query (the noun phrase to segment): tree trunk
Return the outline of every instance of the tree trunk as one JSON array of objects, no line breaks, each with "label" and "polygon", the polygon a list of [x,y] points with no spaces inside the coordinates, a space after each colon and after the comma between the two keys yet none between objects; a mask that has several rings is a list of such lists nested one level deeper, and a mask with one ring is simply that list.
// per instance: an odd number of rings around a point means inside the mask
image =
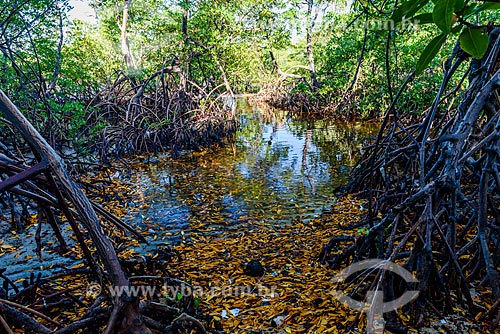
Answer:
[{"label": "tree trunk", "polygon": [[308,66],[310,74],[311,85],[313,92],[316,92],[320,86],[316,76],[314,57],[312,42],[312,33],[314,28],[315,22],[316,17],[313,18],[313,14],[314,0],[307,0],[307,10],[308,22],[306,30],[306,49],[308,61]]},{"label": "tree trunk", "polygon": [[[181,31],[183,38],[180,42],[179,49],[181,52],[184,48],[184,40],[188,38],[188,11],[187,6],[188,8],[188,3],[184,1],[182,11],[183,15],[182,20]],[[187,83],[188,69],[186,68],[189,64],[189,62],[184,63],[184,59],[181,59],[182,55],[181,54],[178,58],[180,69],[181,67],[180,78],[180,85],[183,92],[185,92],[187,87]]]},{"label": "tree trunk", "polygon": [[120,26],[121,32],[121,39],[120,37],[121,45],[121,49],[124,60],[127,67],[127,71],[132,72],[137,70],[137,67],[131,51],[128,37],[127,32],[127,27],[129,15],[129,10],[130,4],[132,0],[124,0],[122,14],[122,21]]},{"label": "tree trunk", "polygon": [[[49,169],[54,175],[57,186],[67,199],[72,203],[76,210],[82,223],[88,231],[97,250],[97,253],[104,264],[107,273],[111,282],[115,286],[129,286],[129,281],[119,262],[118,257],[110,240],[103,230],[98,217],[92,205],[80,187],[71,179],[66,170],[64,161],[58,154],[47,142],[4,93],[0,89],[0,110],[3,114],[21,133],[26,141],[29,143],[38,159],[46,162]],[[150,331],[142,325],[142,321],[136,300],[124,300],[115,296],[113,313],[120,314],[122,310],[126,310],[126,314],[122,314],[123,324],[132,322],[140,325],[130,333],[150,333]],[[108,328],[106,332],[111,332],[114,324],[110,321]]]}]

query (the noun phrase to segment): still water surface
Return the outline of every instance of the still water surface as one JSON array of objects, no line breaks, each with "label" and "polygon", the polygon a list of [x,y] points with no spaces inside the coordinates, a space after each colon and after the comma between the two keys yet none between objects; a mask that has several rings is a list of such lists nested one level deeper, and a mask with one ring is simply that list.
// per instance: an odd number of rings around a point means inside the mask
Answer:
[{"label": "still water surface", "polygon": [[308,221],[334,203],[334,189],[346,182],[350,171],[356,164],[364,140],[376,134],[377,125],[368,123],[341,123],[321,120],[309,121],[295,119],[282,111],[261,110],[242,99],[238,102],[237,115],[241,124],[233,143],[201,153],[186,154],[174,160],[161,161],[151,164],[139,164],[125,177],[142,191],[140,200],[148,207],[139,210],[131,209],[126,220],[144,226],[165,238],[188,235],[195,231],[216,234],[232,230],[236,231],[256,228],[261,225],[274,226],[284,226],[299,221]]},{"label": "still water surface", "polygon": [[[334,203],[334,188],[345,183],[351,169],[356,163],[364,140],[376,134],[376,125],[361,123],[338,123],[327,121],[305,121],[292,118],[286,112],[262,110],[249,104],[243,98],[238,105],[237,111],[240,127],[232,143],[200,153],[187,153],[176,159],[158,157],[154,163],[136,163],[117,175],[139,191],[139,198],[133,198],[126,204],[128,212],[124,220],[142,231],[146,230],[150,246],[136,248],[136,252],[145,253],[161,245],[176,243],[189,238],[194,233],[219,235],[226,232],[247,233],[263,227],[277,229],[302,221],[307,222]],[[81,261],[68,257],[62,257],[53,252],[44,251],[42,261],[28,261],[25,257],[36,258],[34,235],[37,229],[34,224],[25,232],[31,236],[12,235],[4,240],[5,244],[11,244],[18,248],[17,252],[5,254],[0,261],[8,268],[6,273],[13,281],[27,276],[26,272],[41,270],[47,274],[61,266],[69,267]],[[41,240],[50,240],[52,233],[48,227],[44,227]]]}]

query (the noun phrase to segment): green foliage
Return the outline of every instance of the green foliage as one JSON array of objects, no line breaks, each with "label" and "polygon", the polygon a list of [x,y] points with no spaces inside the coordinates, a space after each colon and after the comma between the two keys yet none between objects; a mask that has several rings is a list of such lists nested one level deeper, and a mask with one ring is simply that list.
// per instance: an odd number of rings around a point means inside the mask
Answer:
[{"label": "green foliage", "polygon": [[121,67],[121,58],[117,56],[113,49],[113,44],[101,36],[97,28],[89,24],[75,20],[67,34],[68,42],[64,47],[62,51],[62,64],[59,82],[59,87],[63,95],[72,95],[83,101],[91,99],[111,75]]},{"label": "green foliage", "polygon": [[450,33],[453,22],[453,18],[456,0],[437,0],[432,14],[434,23],[440,28],[442,32],[446,34]]},{"label": "green foliage", "polygon": [[446,34],[441,34],[432,39],[426,47],[423,52],[421,57],[418,62],[416,66],[416,75],[420,75],[428,66],[435,57],[439,51],[446,40],[447,36]]},{"label": "green foliage", "polygon": [[[448,35],[461,33],[459,38],[461,48],[475,58],[478,59],[482,58],[488,47],[489,38],[483,29],[477,26],[481,21],[486,22],[491,18],[487,13],[488,10],[494,10],[500,8],[497,3],[486,3],[482,4],[474,3],[465,6],[465,0],[437,0],[433,9],[432,15],[435,25],[444,33],[433,39],[423,51],[417,64],[417,74],[421,74],[431,61],[437,54],[439,48],[443,45],[444,41]],[[476,27],[471,27],[471,23],[465,21],[473,15],[476,16]],[[400,11],[402,15],[406,15],[410,13],[409,9],[401,7]]]},{"label": "green foliage", "polygon": [[[420,109],[432,101],[434,89],[440,84],[442,72],[439,68],[458,38],[462,49],[476,59],[482,58],[489,44],[485,28],[489,22],[496,22],[500,5],[495,2],[473,2],[458,0],[355,1],[353,6],[347,13],[336,10],[339,1],[312,1],[321,14],[316,20],[312,35],[316,73],[321,86],[314,90],[307,79],[310,75],[306,53],[305,26],[314,21],[313,15],[307,16],[303,1],[265,0],[220,1],[196,0],[131,0],[127,28],[128,41],[137,66],[133,74],[137,80],[144,80],[164,66],[179,66],[182,74],[199,88],[217,94],[226,77],[234,93],[255,92],[260,87],[274,83],[278,74],[284,72],[304,78],[285,81],[286,92],[308,99],[315,106],[340,106],[338,114],[347,113],[345,100],[358,116],[369,118],[380,114],[390,104],[396,90],[415,69],[416,79],[408,85],[419,94],[404,92],[398,107],[402,110]],[[25,2],[14,0],[0,4],[0,26],[4,32],[0,39],[1,88],[7,91],[36,126],[62,142],[77,142],[82,132],[95,135],[109,125],[104,119],[93,119],[91,130],[87,119],[96,94],[120,73],[128,70],[124,64],[120,42],[123,1],[103,0],[93,2],[99,18],[95,24],[69,20],[65,14],[69,8],[68,1],[37,0]],[[161,128],[166,120],[145,117],[145,126]],[[187,35],[181,31],[184,16],[187,17]],[[417,29],[407,26],[407,22],[418,22]],[[62,22],[63,39],[61,39],[59,22]],[[365,17],[369,26],[365,36]]]},{"label": "green foliage", "polygon": [[[403,92],[397,106],[400,111],[422,110],[432,103],[435,90],[441,83],[443,73],[440,67],[451,53],[452,48],[459,36],[461,49],[478,59],[484,55],[488,46],[488,38],[485,28],[489,22],[499,20],[494,11],[500,7],[497,3],[472,3],[461,0],[409,0],[398,2],[368,2],[359,0],[355,2],[352,11],[347,14],[331,12],[323,18],[321,28],[317,29],[314,40],[316,67],[322,87],[313,95],[303,81],[295,83],[292,92],[297,91],[334,108],[339,114],[346,113],[348,109],[354,109],[357,115],[363,117],[372,117],[384,111],[392,101],[388,85],[392,87],[392,95],[414,69],[417,76],[408,85],[409,89]],[[458,70],[458,74],[464,74],[465,65]],[[295,72],[305,76],[307,72],[300,70]],[[452,78],[450,85],[456,83],[458,79]],[[367,29],[365,38],[365,24]]]},{"label": "green foliage", "polygon": [[418,1],[411,0],[407,0],[397,7],[397,8],[394,12],[391,18],[395,23],[397,23],[401,22],[404,17],[409,18],[413,16],[421,9],[428,4],[430,0],[416,0]]},{"label": "green foliage", "polygon": [[[404,81],[417,60],[416,57],[432,37],[433,29],[427,24],[419,26],[418,31],[408,30],[394,30],[390,31],[381,29],[373,30],[368,32],[364,50],[362,63],[354,86],[348,97],[350,106],[357,117],[366,118],[371,118],[378,115],[386,109],[390,103],[390,95],[387,81],[385,49],[389,33],[391,47],[397,46],[397,51],[389,52],[389,60],[391,83],[393,90]],[[356,69],[364,41],[364,25],[355,24],[349,29],[345,29],[345,22],[351,22],[357,17],[356,13],[329,15],[325,23],[326,29],[322,27],[321,31],[330,30],[330,35],[317,43],[316,53],[318,73],[322,86],[318,93],[323,95],[323,99],[334,106],[342,104],[345,100],[346,93],[353,82]],[[420,88],[418,96],[404,91],[401,108],[405,110],[412,110],[426,105],[432,101],[432,91],[439,83],[442,75],[436,71],[429,71],[419,78],[412,85]],[[344,106],[336,111],[341,115],[347,111]],[[429,20],[429,14],[420,17]]]},{"label": "green foliage", "polygon": [[460,45],[463,50],[472,56],[477,59],[481,59],[487,51],[489,40],[488,36],[483,29],[471,28],[466,28],[460,36]]}]

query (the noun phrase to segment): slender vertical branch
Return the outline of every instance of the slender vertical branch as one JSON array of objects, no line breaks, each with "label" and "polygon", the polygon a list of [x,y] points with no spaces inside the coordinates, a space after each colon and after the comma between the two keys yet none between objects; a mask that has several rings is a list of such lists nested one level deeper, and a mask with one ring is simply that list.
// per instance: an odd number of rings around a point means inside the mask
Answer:
[{"label": "slender vertical branch", "polygon": [[310,73],[311,85],[313,92],[317,91],[320,85],[317,79],[315,66],[313,49],[312,42],[312,35],[315,23],[315,18],[313,18],[313,14],[314,0],[307,0],[307,11],[308,23],[306,29],[306,49],[308,61],[308,68]]},{"label": "slender vertical branch", "polygon": [[129,17],[129,11],[132,0],[124,0],[123,5],[122,11],[122,15],[120,27],[121,33],[121,39],[120,37],[122,55],[124,59],[125,64],[129,73],[137,70],[136,62],[135,61],[133,55],[131,51],[129,40],[127,32],[127,28]]}]

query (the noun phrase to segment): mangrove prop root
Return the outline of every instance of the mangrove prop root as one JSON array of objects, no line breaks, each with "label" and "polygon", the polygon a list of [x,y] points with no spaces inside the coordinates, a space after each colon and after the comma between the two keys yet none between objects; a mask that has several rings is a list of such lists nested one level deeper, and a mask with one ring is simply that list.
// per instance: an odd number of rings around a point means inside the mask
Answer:
[{"label": "mangrove prop root", "polygon": [[[90,149],[100,155],[101,161],[106,161],[125,156],[147,152],[152,153],[171,151],[175,154],[181,149],[198,149],[213,144],[221,143],[224,138],[232,135],[236,129],[236,121],[232,112],[234,101],[230,87],[226,87],[226,92],[222,91],[223,86],[203,87],[185,77],[177,67],[166,67],[154,73],[144,81],[123,74],[99,92],[90,103],[86,114],[87,130],[106,125]],[[179,75],[183,84],[179,85]],[[233,101],[231,106],[227,101]]]},{"label": "mangrove prop root", "polygon": [[[442,85],[432,106],[421,115],[399,115],[394,101],[387,111],[378,135],[368,147],[344,190],[364,196],[368,201],[368,212],[362,225],[369,233],[351,241],[347,238],[336,237],[323,247],[320,260],[335,268],[367,258],[379,257],[393,261],[397,260],[419,279],[420,296],[411,307],[419,324],[424,322],[427,305],[430,312],[450,312],[454,304],[466,300],[471,316],[485,309],[471,298],[470,288],[480,282],[491,289],[494,300],[500,299],[500,282],[498,270],[500,258],[497,254],[500,246],[500,176],[498,169],[500,157],[500,60],[498,56],[500,49],[500,28],[492,28],[489,33],[490,47],[482,60],[471,59],[469,85],[457,106],[450,102],[458,90],[448,87],[449,80],[469,57],[458,48],[447,61]],[[487,314],[487,318],[496,317],[497,302]]]},{"label": "mangrove prop root", "polygon": [[[128,232],[141,241],[146,241],[139,233],[97,204],[91,203],[78,184],[70,177],[63,160],[58,154],[45,140],[4,93],[0,90],[0,111],[18,131],[29,145],[37,162],[31,168],[18,161],[14,160],[8,155],[0,154],[0,172],[8,177],[0,182],[0,193],[6,193],[12,202],[12,217],[16,217],[14,197],[25,211],[27,201],[35,201],[32,207],[38,209],[38,227],[47,219],[63,250],[68,248],[59,225],[61,220],[56,215],[64,216],[70,225],[83,252],[91,277],[100,281],[102,287],[110,285],[116,288],[126,288],[131,286],[129,278],[123,267],[111,240],[105,232],[99,219],[98,214],[112,224]],[[0,276],[5,279],[0,304],[1,326],[8,332],[11,326],[23,326],[28,332],[45,333],[53,333],[56,327],[56,333],[71,333],[80,329],[98,326],[107,322],[105,333],[152,333],[145,322],[143,312],[149,309],[140,307],[139,296],[111,295],[105,289],[103,293],[110,307],[104,309],[97,303],[93,304],[83,318],[64,327],[61,323],[53,320],[42,312],[72,304],[82,307],[84,303],[72,294],[72,289],[58,291],[43,284],[48,280],[42,280],[40,274],[35,278],[34,274],[24,282],[24,290],[19,290],[1,271]],[[177,326],[188,321],[204,333],[203,325],[190,315],[182,315],[169,325]],[[84,233],[80,228],[80,223],[91,240],[96,252],[91,252],[85,241]],[[158,315],[158,309],[154,310],[154,315],[164,321],[166,313],[171,313],[172,309],[162,308],[163,315]],[[37,232],[35,237],[39,250],[41,243],[41,234]],[[9,295],[8,290],[11,285],[17,294]],[[176,316],[180,313],[175,311],[172,315]],[[89,274],[83,271],[78,274]]]}]

